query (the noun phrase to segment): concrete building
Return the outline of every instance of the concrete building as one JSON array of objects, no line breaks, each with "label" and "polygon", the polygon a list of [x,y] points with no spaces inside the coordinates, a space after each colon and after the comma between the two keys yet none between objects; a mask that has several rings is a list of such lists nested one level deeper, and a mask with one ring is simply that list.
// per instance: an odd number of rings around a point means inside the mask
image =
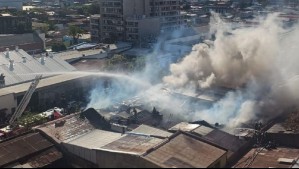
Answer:
[{"label": "concrete building", "polygon": [[31,18],[16,16],[6,15],[4,16],[0,14],[0,34],[16,34],[31,33],[32,31],[32,25]]},{"label": "concrete building", "polygon": [[100,22],[98,26],[100,34],[101,41],[113,41],[117,40],[124,41],[129,41],[137,43],[142,40],[151,39],[151,37],[159,34],[161,30],[169,31],[175,29],[180,28],[182,22],[182,18],[180,15],[180,0],[111,0],[101,0],[101,13]]},{"label": "concrete building", "polygon": [[[43,78],[38,86],[36,91],[31,100],[28,107],[33,111],[44,111],[54,106],[60,106],[63,93],[68,99],[83,97],[84,94],[80,93],[84,82],[80,83],[80,80],[89,75],[75,74],[70,74],[76,69],[58,57],[53,56],[37,58],[34,58],[20,49],[13,51],[9,51],[0,54],[0,72],[2,78],[1,82],[0,97],[0,108],[1,112],[8,116],[15,110],[30,85],[30,81],[34,79],[37,74],[43,74]],[[70,85],[69,84],[77,80],[78,80],[78,83]],[[57,74],[64,74],[62,75],[54,76]]]},{"label": "concrete building", "polygon": [[16,46],[30,54],[36,54],[41,53],[44,51],[45,47],[45,34],[41,34],[34,32],[35,33],[17,34],[10,34],[0,35],[0,52],[5,52],[7,48],[11,49],[11,50],[15,49]]},{"label": "concrete building", "polygon": [[101,21],[100,18],[101,20],[101,15],[92,15],[90,18],[91,36],[91,40],[95,42],[99,42],[101,39],[101,34],[100,30],[101,26],[100,25]]}]

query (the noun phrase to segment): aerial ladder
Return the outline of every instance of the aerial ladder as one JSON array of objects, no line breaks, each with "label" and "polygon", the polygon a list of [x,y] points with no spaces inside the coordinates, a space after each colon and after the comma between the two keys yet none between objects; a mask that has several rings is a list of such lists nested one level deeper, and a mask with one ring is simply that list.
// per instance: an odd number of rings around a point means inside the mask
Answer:
[{"label": "aerial ladder", "polygon": [[25,110],[28,104],[39,83],[42,78],[42,75],[37,75],[34,80],[31,84],[28,90],[25,94],[17,108],[10,120],[9,123],[10,126],[13,126],[16,120],[21,117],[21,116]]}]

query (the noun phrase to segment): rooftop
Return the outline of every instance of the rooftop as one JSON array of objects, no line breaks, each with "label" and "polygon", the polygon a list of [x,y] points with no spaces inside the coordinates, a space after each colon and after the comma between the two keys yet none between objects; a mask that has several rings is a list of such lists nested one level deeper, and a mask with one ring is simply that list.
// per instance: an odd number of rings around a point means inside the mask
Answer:
[{"label": "rooftop", "polygon": [[[50,73],[65,72],[70,72],[76,70],[75,68],[59,58],[60,57],[45,57],[44,61],[41,58],[37,59],[31,56],[24,51],[20,49],[12,51],[0,53],[0,73],[3,73],[5,77],[5,86],[9,86],[26,82],[33,80],[37,74],[43,74],[43,78],[44,77],[54,76]],[[10,62],[13,61],[13,63]]]},{"label": "rooftop", "polygon": [[[64,142],[69,142],[78,138],[96,129],[95,128],[95,127],[91,125],[87,119],[82,119],[79,114],[76,114],[68,116],[57,120],[43,125],[36,128],[38,130],[42,131],[54,140],[59,143]],[[64,124],[60,126],[59,127],[54,124],[58,122],[59,123],[60,122]]]},{"label": "rooftop", "polygon": [[147,135],[151,135],[155,136],[162,137],[166,138],[171,136],[173,134],[166,131],[152,127],[145,125],[140,125],[140,126],[132,131],[132,133],[138,133]]},{"label": "rooftop", "polygon": [[[298,159],[299,157],[299,149],[287,148],[279,148],[271,150],[262,149],[258,148],[254,148],[244,156],[241,160],[236,163],[234,167],[239,168],[239,167],[254,168],[289,168],[293,166]],[[285,159],[286,162],[283,162],[283,159]],[[292,162],[290,163],[286,161],[290,161]]]},{"label": "rooftop", "polygon": [[71,59],[79,59],[83,57],[83,55],[86,56],[95,55],[99,54],[105,50],[102,49],[90,49],[92,50],[88,50],[82,51],[72,50],[64,52],[57,53],[54,55],[66,61],[70,60]]},{"label": "rooftop", "polygon": [[[68,74],[64,74],[51,77],[44,79],[41,80],[37,87],[37,91],[42,88],[52,85],[58,84],[60,83],[78,79],[81,79],[85,77],[86,77],[90,76],[86,74],[81,74],[72,73]],[[2,88],[0,90],[0,96],[2,96],[10,94],[18,94],[23,93],[27,91],[31,83],[29,82],[30,83],[25,83],[8,87]]]},{"label": "rooftop", "polygon": [[89,133],[79,137],[76,139],[72,140],[68,142],[63,142],[65,143],[82,147],[89,149],[95,149],[100,148],[104,146],[121,138],[123,136],[119,133],[117,133],[101,130],[94,130]]},{"label": "rooftop", "polygon": [[127,134],[127,135],[107,145],[102,147],[101,150],[108,151],[137,155],[141,155],[145,153],[149,150],[164,142],[164,140],[162,139],[157,138],[144,135],[134,134]]},{"label": "rooftop", "polygon": [[144,158],[162,167],[169,168],[177,167],[178,168],[206,168],[213,164],[216,161],[226,154],[226,151],[218,148],[189,136],[185,134],[179,134],[179,135],[170,140],[170,141],[152,152],[145,156]]},{"label": "rooftop", "polygon": [[274,125],[266,132],[269,133],[275,133],[290,134],[296,134],[294,133],[298,134],[298,132],[293,130],[289,129],[286,127],[281,123],[278,123]]},{"label": "rooftop", "polygon": [[37,34],[33,33],[26,33],[24,34],[15,34],[1,35],[0,38],[0,46],[3,47],[9,47],[18,45],[27,44],[39,43],[43,43],[43,42],[39,36]]},{"label": "rooftop", "polygon": [[181,122],[183,123],[180,123],[169,129],[169,131],[173,131],[174,132],[179,131],[190,132],[195,129],[199,127],[201,125],[195,124],[190,124],[185,122]]},{"label": "rooftop", "polygon": [[[27,163],[32,167],[42,167],[47,165],[57,160],[58,159],[62,158],[62,154],[55,148],[53,144],[48,141],[38,133],[30,133],[25,135],[0,143],[0,166],[3,167],[16,163],[21,159],[24,164],[24,159],[28,159]],[[40,159],[44,158],[44,160]]]}]

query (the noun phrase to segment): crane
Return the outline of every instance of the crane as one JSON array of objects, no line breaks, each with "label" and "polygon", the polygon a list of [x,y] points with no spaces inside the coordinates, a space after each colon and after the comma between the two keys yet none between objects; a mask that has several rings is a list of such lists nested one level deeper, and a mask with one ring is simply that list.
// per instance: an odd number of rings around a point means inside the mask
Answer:
[{"label": "crane", "polygon": [[12,116],[9,121],[9,125],[12,126],[14,125],[16,120],[21,117],[21,116],[25,110],[28,104],[39,83],[42,78],[42,75],[37,75],[34,80],[31,84],[29,88],[22,99],[16,110]]}]

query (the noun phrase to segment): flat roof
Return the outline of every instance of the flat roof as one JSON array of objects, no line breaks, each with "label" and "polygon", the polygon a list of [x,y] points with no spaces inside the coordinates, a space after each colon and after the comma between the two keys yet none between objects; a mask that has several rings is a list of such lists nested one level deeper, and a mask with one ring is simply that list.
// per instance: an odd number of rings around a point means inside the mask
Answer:
[{"label": "flat roof", "polygon": [[153,137],[143,135],[131,134],[127,134],[127,135],[107,145],[102,147],[101,150],[106,151],[110,151],[115,152],[132,154],[137,155],[141,155],[145,153],[149,150],[160,144],[164,142],[164,139],[161,139]]},{"label": "flat roof", "polygon": [[85,135],[81,136],[76,139],[72,140],[68,142],[63,142],[72,145],[77,145],[75,146],[83,147],[89,149],[95,149],[100,148],[121,138],[123,134],[111,132],[102,130],[98,130],[96,129]]},{"label": "flat roof", "polygon": [[170,133],[161,129],[159,129],[146,125],[140,125],[140,126],[133,130],[132,133],[137,133],[149,135],[157,136],[166,138],[171,136],[173,134],[171,133]]},{"label": "flat roof", "polygon": [[150,161],[162,167],[167,168],[206,168],[213,164],[216,161],[226,154],[226,151],[196,139],[185,134],[179,134],[179,135],[171,139],[169,142],[158,148],[144,157],[145,159]]},{"label": "flat roof", "polygon": [[81,51],[73,50],[67,51],[65,52],[55,53],[55,56],[57,56],[64,60],[67,60],[80,58],[84,55],[87,56],[100,54],[102,52],[106,52],[102,49],[92,49],[90,50]]},{"label": "flat roof", "polygon": [[201,125],[196,124],[192,124],[185,122],[181,122],[183,123],[180,123],[169,129],[169,131],[179,131],[190,132],[195,129],[199,127]]}]

